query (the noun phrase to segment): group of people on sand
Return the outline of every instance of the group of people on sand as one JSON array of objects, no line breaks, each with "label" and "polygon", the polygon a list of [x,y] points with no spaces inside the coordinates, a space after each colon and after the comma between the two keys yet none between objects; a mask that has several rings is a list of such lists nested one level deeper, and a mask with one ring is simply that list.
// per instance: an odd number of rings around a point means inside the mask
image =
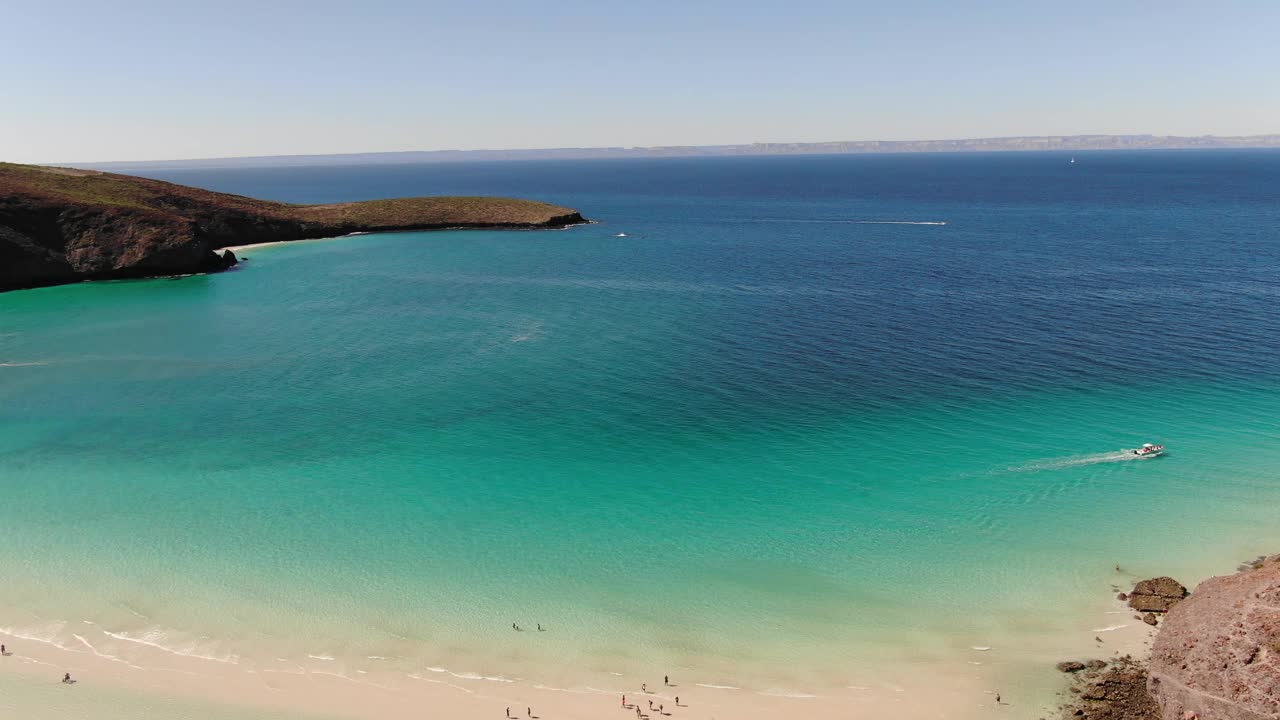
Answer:
[{"label": "group of people on sand", "polygon": [[[621,708],[634,709],[638,719],[639,718],[649,717],[643,713],[638,703],[632,704],[628,704],[625,693],[621,697]],[[655,709],[653,699],[648,699],[648,708],[650,712],[656,711],[661,715],[667,715],[664,704],[659,703]],[[673,687],[669,680],[669,676],[664,676],[664,686],[669,687]],[[643,694],[649,694],[646,684],[642,683],[641,689]],[[674,702],[677,707],[681,707],[679,696],[674,696]]]},{"label": "group of people on sand", "polygon": [[[7,657],[12,654],[5,644],[0,644],[0,657]],[[77,681],[73,679],[69,672],[64,674],[62,681],[65,684],[75,684]]]}]

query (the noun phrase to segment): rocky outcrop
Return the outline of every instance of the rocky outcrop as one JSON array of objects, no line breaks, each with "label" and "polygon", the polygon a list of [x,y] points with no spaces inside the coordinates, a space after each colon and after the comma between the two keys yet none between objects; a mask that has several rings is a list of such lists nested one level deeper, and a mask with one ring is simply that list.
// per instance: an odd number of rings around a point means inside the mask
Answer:
[{"label": "rocky outcrop", "polygon": [[215,252],[228,245],[329,237],[360,231],[422,230],[448,228],[558,228],[586,222],[576,211],[543,203],[503,198],[461,197],[406,198],[325,205],[295,205],[252,199],[135,177],[100,172],[0,163],[0,291],[97,279],[114,279],[220,271],[236,264],[235,254]]},{"label": "rocky outcrop", "polygon": [[1176,604],[1188,595],[1187,589],[1171,577],[1159,577],[1151,579],[1140,581],[1128,596],[1128,602],[1130,607],[1140,612],[1167,612]]},{"label": "rocky outcrop", "polygon": [[1098,661],[1091,661],[1088,666],[1090,671],[1074,675],[1076,682],[1070,689],[1075,699],[1062,708],[1062,717],[1072,720],[1079,718],[1083,720],[1161,720],[1160,709],[1147,691],[1148,676],[1144,667],[1138,662],[1126,657],[1109,664]]},{"label": "rocky outcrop", "polygon": [[1212,578],[1201,583],[1190,597],[1171,609],[1157,636],[1149,665],[1149,691],[1161,707],[1163,720],[1275,720],[1280,717],[1280,556],[1276,556],[1252,569],[1232,575]]}]

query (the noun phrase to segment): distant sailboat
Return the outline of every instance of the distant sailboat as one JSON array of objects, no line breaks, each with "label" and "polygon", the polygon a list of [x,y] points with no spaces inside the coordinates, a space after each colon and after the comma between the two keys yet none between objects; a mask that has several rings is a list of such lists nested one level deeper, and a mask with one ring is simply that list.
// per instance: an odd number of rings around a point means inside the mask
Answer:
[{"label": "distant sailboat", "polygon": [[1069,164],[1075,164],[1076,162],[1075,158],[1073,157],[1072,157],[1069,162]]}]

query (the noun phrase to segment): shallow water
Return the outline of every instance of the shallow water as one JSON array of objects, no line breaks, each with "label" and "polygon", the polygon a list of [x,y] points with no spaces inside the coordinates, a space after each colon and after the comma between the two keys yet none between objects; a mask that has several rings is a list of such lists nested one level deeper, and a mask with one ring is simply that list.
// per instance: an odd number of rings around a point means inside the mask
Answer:
[{"label": "shallow water", "polygon": [[[1041,154],[650,160],[154,172],[162,179],[289,201],[315,202],[434,193],[523,195],[574,207],[601,224],[557,232],[456,232],[371,235],[250,250],[244,267],[216,276],[51,288],[0,294],[0,573],[5,585],[0,629],[31,638],[119,653],[135,644],[219,663],[377,666],[568,683],[596,674],[670,667],[701,683],[792,690],[848,685],[887,663],[999,656],[1009,672],[1031,671],[1055,633],[1103,631],[1095,612],[1110,587],[1153,572],[1195,579],[1276,547],[1280,419],[1277,294],[1280,152],[1137,153]],[[1168,443],[1168,457],[1130,462],[1122,451],[1147,440]]]}]

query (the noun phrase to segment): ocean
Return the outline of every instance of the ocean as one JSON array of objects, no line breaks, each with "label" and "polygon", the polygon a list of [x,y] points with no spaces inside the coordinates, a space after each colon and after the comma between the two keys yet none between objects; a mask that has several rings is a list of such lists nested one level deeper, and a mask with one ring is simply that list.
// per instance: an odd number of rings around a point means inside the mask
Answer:
[{"label": "ocean", "polygon": [[[144,650],[257,673],[278,663],[351,677],[377,670],[598,689],[611,678],[668,672],[696,684],[802,697],[893,685],[897,676],[971,670],[1041,706],[1051,702],[1056,652],[1135,621],[1107,604],[1137,578],[1168,574],[1189,583],[1280,548],[1280,241],[1280,151],[1177,151],[1054,153],[657,159],[153,171],[146,176],[233,193],[308,204],[427,194],[516,195],[575,208],[596,223],[561,231],[462,231],[380,234],[245,249],[246,263],[222,275],[74,285],[0,294],[0,633],[124,659]],[[1167,444],[1166,457],[1136,461],[1125,451],[1147,441]]]}]

